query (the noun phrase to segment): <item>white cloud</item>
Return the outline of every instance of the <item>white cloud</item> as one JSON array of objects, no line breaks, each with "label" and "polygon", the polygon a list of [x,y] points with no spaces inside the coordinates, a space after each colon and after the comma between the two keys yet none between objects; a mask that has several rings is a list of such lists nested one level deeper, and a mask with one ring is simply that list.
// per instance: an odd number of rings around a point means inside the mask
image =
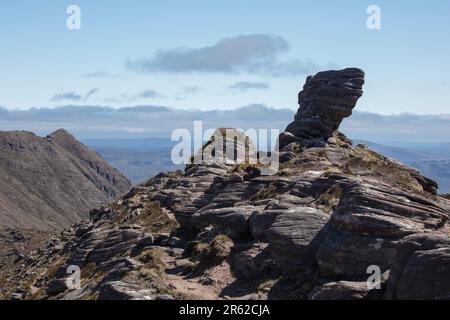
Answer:
[{"label": "white cloud", "polygon": [[288,42],[282,37],[269,34],[255,34],[251,35],[242,35],[235,37],[223,39],[210,46],[195,48],[180,47],[168,49],[161,49],[157,51],[150,57],[143,57],[127,61],[126,65],[128,69],[142,73],[153,73],[157,72],[172,73],[238,73],[242,72],[272,76],[284,76],[311,73],[317,70],[318,66],[312,61],[302,61],[298,59],[281,60],[280,55],[289,51],[290,47]]}]

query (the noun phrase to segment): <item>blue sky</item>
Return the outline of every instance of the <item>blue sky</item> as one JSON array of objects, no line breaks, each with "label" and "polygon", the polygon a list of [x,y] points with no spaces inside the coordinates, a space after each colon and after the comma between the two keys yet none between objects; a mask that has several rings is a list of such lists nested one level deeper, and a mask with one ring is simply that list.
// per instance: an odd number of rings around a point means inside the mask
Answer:
[{"label": "blue sky", "polygon": [[[367,83],[357,110],[385,114],[413,113],[424,114],[450,114],[450,2],[438,0],[422,1],[379,1],[349,0],[345,1],[253,0],[223,0],[107,1],[1,0],[0,5],[0,106],[7,108],[54,107],[65,104],[122,106],[133,105],[160,105],[186,109],[229,109],[256,103],[278,108],[296,109],[297,94],[308,74],[324,69],[356,66],[366,71]],[[69,31],[66,27],[66,9],[71,3],[81,7],[81,30]],[[367,8],[371,3],[381,7],[382,30],[368,30],[366,26]]]}]

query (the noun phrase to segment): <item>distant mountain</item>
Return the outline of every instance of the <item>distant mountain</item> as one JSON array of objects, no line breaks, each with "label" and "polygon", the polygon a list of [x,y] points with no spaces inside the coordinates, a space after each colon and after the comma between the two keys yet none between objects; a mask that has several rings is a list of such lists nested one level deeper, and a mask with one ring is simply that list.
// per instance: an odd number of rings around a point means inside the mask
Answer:
[{"label": "distant mountain", "polygon": [[369,141],[363,140],[355,139],[352,141],[356,144],[364,144],[368,146],[372,149],[385,155],[389,157],[394,158],[402,162],[416,161],[419,160],[429,160],[430,156],[426,153],[423,153],[418,150],[416,150],[409,148],[393,146],[389,146]]},{"label": "distant mountain", "polygon": [[118,138],[96,139],[85,139],[81,141],[91,148],[96,150],[107,149],[118,149],[122,150],[125,149],[135,151],[148,151],[166,149],[172,149],[170,148],[178,142],[173,142],[168,138],[164,138],[151,137],[147,138]]},{"label": "distant mountain", "polygon": [[361,140],[354,140],[355,143],[366,144],[372,149],[387,156],[398,160],[419,170],[423,174],[439,183],[439,193],[450,193],[450,143],[418,145],[405,147],[396,147],[388,146],[372,142]]},{"label": "distant mountain", "polygon": [[87,217],[90,209],[109,202],[127,192],[130,188],[130,182],[118,171],[112,167],[96,153],[76,140],[72,135],[61,129],[44,138],[37,136],[30,132],[0,132],[0,226],[45,230],[59,230],[80,220]]},{"label": "distant mountain", "polygon": [[110,147],[94,147],[94,150],[99,153],[102,157],[121,172],[135,185],[145,181],[161,172],[172,171],[185,168],[183,165],[175,165],[171,160],[171,148],[163,147],[153,150],[142,150],[140,151],[126,148]]},{"label": "distant mountain", "polygon": [[450,193],[450,159],[448,160],[439,160],[417,161],[413,161],[408,164],[417,169],[422,173],[438,182],[439,186],[439,193],[446,194]]},{"label": "distant mountain", "polygon": [[178,142],[173,142],[167,138],[162,138],[151,137],[147,138],[119,138],[97,139],[85,139],[81,141],[98,153],[109,163],[116,168],[128,178],[135,185],[144,182],[158,173],[166,171],[171,171],[179,169],[183,169],[184,166],[176,165],[171,161],[171,153],[172,147]]}]

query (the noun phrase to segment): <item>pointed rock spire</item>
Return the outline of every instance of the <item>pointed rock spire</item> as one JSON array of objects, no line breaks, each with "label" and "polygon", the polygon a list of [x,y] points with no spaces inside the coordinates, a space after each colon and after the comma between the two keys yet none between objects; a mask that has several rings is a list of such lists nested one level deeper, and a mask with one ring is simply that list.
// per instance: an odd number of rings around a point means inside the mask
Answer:
[{"label": "pointed rock spire", "polygon": [[344,118],[349,117],[358,100],[363,94],[362,88],[364,83],[364,73],[361,69],[353,68],[350,68],[337,71],[328,71],[320,72],[313,76],[308,77],[302,91],[299,94],[298,100],[300,107],[293,122],[286,127],[286,132],[281,135],[280,140],[280,148],[296,140],[306,140],[309,145],[325,143],[336,131]]}]

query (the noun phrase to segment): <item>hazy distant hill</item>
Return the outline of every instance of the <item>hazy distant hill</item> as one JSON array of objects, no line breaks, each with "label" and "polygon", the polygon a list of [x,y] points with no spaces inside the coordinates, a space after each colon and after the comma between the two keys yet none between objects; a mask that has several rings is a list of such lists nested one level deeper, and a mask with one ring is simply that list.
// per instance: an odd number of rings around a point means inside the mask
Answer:
[{"label": "hazy distant hill", "polygon": [[[139,183],[160,172],[180,169],[184,166],[177,166],[172,163],[170,157],[171,149],[174,144],[170,139],[158,138],[141,138],[139,139],[92,139],[84,140],[85,143],[95,150],[106,160],[123,173],[135,184]],[[355,144],[361,143],[367,144],[370,148],[387,156],[398,160],[406,164],[416,168],[425,175],[437,181],[440,186],[439,192],[444,193],[450,193],[450,144],[443,143],[439,144],[409,145],[405,147],[390,146],[363,140],[354,139]]]},{"label": "hazy distant hill", "polygon": [[127,192],[130,187],[130,181],[105,161],[96,153],[76,140],[73,136],[63,130],[59,130],[44,138],[39,137],[30,132],[0,132],[0,226],[16,227],[45,230],[59,230],[80,220],[87,217],[90,209],[100,205],[105,204]]},{"label": "hazy distant hill", "polygon": [[361,140],[356,140],[353,142],[367,144],[370,148],[387,156],[398,160],[419,170],[423,174],[438,182],[440,193],[450,193],[450,144],[446,143],[438,144],[434,144],[418,145],[406,147],[394,147]]},{"label": "hazy distant hill", "polygon": [[171,171],[184,168],[184,166],[178,166],[173,164],[171,160],[171,149],[166,147],[154,150],[140,151],[125,149],[101,147],[94,148],[102,157],[126,176],[134,184],[138,184],[143,182],[162,171]]},{"label": "hazy distant hill", "polygon": [[83,142],[98,153],[109,163],[125,175],[135,185],[143,182],[162,171],[170,171],[184,168],[184,166],[174,165],[171,160],[171,149],[176,142],[172,142],[169,138],[138,138],[134,139],[122,138],[116,139],[85,139]]},{"label": "hazy distant hill", "polygon": [[450,160],[430,160],[426,161],[413,161],[408,164],[417,169],[423,174],[432,178],[439,183],[439,193],[450,193]]}]

